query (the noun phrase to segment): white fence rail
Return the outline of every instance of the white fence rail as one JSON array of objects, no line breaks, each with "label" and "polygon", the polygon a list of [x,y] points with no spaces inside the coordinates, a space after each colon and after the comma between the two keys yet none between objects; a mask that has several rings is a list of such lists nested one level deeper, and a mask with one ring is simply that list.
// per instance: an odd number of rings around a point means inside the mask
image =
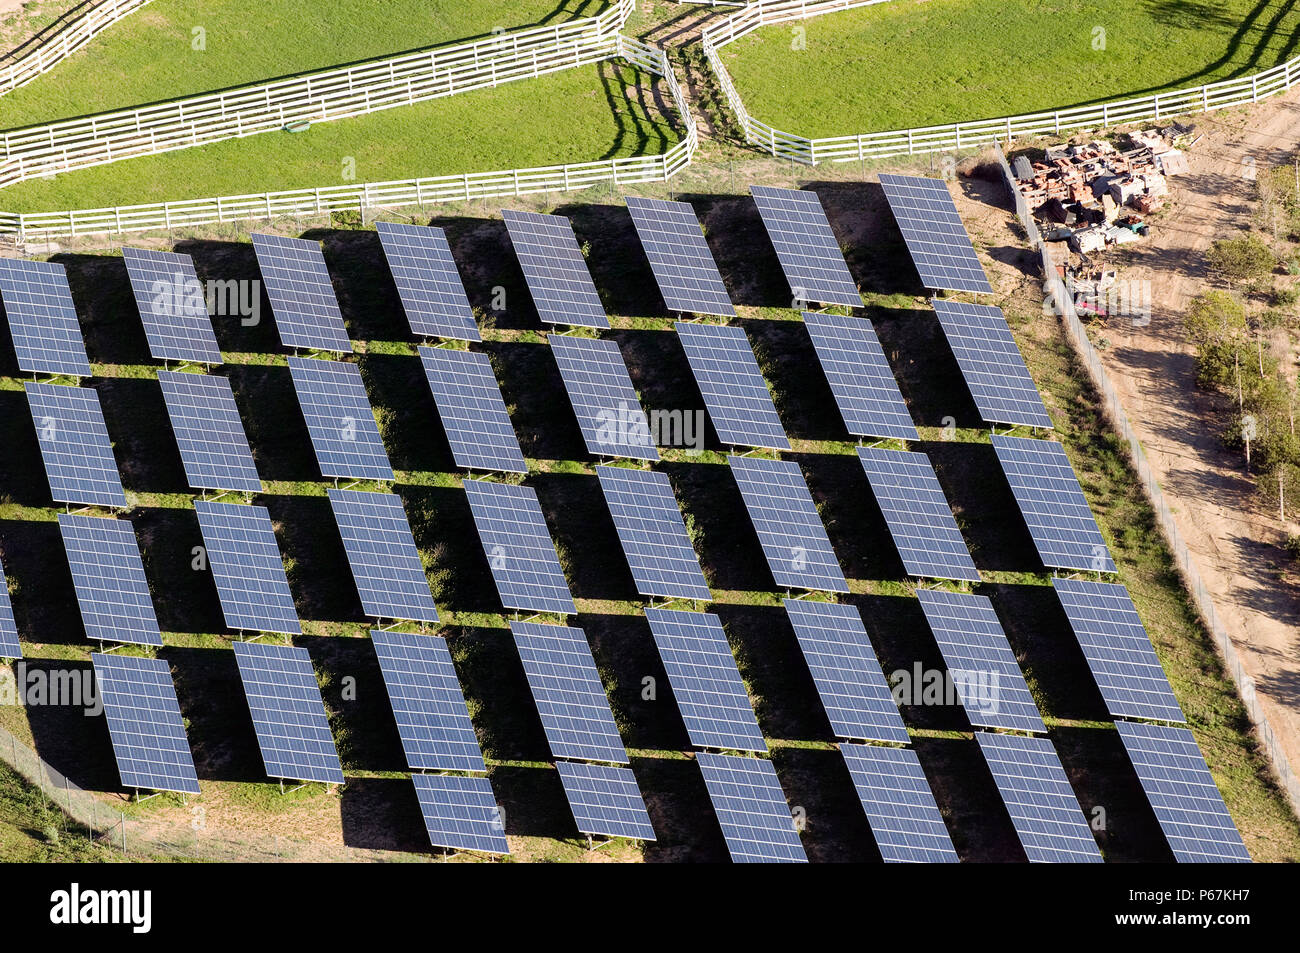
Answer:
[{"label": "white fence rail", "polygon": [[102,0],[92,5],[81,14],[50,30],[47,35],[38,37],[24,49],[0,64],[0,94],[16,89],[51,69],[64,59],[84,46],[104,29],[148,3],[151,0]]},{"label": "white fence rail", "polygon": [[616,36],[616,52],[644,70],[662,76],[684,123],[684,139],[663,154],[516,170],[457,174],[415,179],[120,207],[45,213],[0,213],[0,234],[12,237],[18,244],[61,237],[169,229],[237,221],[324,214],[333,211],[419,206],[480,198],[512,196],[583,189],[607,183],[613,186],[666,181],[690,163],[698,147],[698,129],[666,52],[629,37]]},{"label": "white fence rail", "polygon": [[777,156],[812,165],[822,162],[842,162],[943,151],[959,151],[1015,138],[1061,133],[1167,119],[1178,116],[1256,102],[1291,88],[1300,78],[1300,57],[1254,75],[1141,98],[1025,115],[893,131],[815,139],[777,129],[750,115],[720,57],[720,49],[762,26],[810,18],[842,10],[873,5],[889,0],[824,0],[818,3],[801,0],[758,0],[702,34],[705,53],[729,105],[743,129],[747,140]]},{"label": "white fence rail", "polygon": [[0,186],[80,168],[278,130],[294,124],[334,120],[420,102],[590,64],[617,55],[619,30],[634,7],[634,0],[621,0],[598,16],[505,33],[476,42],[426,50],[282,80],[138,108],[0,132]]}]

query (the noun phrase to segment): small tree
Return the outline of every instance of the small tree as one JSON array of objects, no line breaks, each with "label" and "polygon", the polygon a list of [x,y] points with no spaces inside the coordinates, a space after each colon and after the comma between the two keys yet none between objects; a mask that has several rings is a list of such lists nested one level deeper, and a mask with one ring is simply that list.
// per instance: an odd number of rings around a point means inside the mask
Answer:
[{"label": "small tree", "polygon": [[1212,244],[1206,256],[1207,267],[1231,286],[1237,282],[1259,279],[1268,274],[1276,267],[1276,258],[1270,249],[1255,236],[1249,235],[1236,239],[1221,239]]},{"label": "small tree", "polygon": [[1241,355],[1249,345],[1250,330],[1244,307],[1235,297],[1223,291],[1211,290],[1193,300],[1184,318],[1185,328],[1197,352],[1198,382],[1205,387],[1231,387],[1237,389]]}]

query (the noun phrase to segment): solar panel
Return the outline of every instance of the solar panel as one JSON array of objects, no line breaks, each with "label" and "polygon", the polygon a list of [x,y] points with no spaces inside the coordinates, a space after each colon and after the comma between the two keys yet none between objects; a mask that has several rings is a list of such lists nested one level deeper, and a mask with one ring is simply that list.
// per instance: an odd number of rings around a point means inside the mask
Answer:
[{"label": "solar panel", "polygon": [[760,369],[743,328],[678,322],[675,327],[719,439],[724,445],[757,447],[773,449],[790,449],[790,445]]},{"label": "solar panel", "polygon": [[882,173],[879,177],[884,193],[904,238],[923,285],[928,288],[991,294],[992,290],[946,185],[942,180]]},{"label": "solar panel", "polygon": [[766,746],[720,620],[712,614],[646,608],[645,614],[692,744],[697,747],[742,751],[767,751]]},{"label": "solar panel", "polygon": [[987,422],[1052,429],[1053,424],[1001,310],[995,307],[935,298],[931,302],[981,416]]},{"label": "solar panel", "polygon": [[629,196],[626,202],[637,233],[669,311],[732,316],[736,313],[692,207],[686,203]]},{"label": "solar panel", "polygon": [[1212,862],[1250,862],[1250,856],[1217,787],[1192,733],[1186,728],[1116,721],[1115,725],[1145,793],[1177,861],[1183,863]]},{"label": "solar panel", "polygon": [[419,634],[372,629],[371,636],[408,764],[412,770],[485,772],[486,768],[447,644],[443,638]]},{"label": "solar panel", "polygon": [[805,325],[848,432],[856,437],[891,438],[916,441],[920,438],[871,323],[863,318],[806,312],[803,316]]},{"label": "solar panel", "polygon": [[286,348],[352,353],[352,348],[320,245],[317,241],[253,233],[251,237],[281,343]]},{"label": "solar panel", "polygon": [[9,594],[7,581],[2,565],[0,565],[0,659],[17,659],[22,657],[22,653],[15,619]]},{"label": "solar panel", "polygon": [[848,593],[849,588],[797,462],[730,456],[728,461],[760,541],[770,569],[778,587]]},{"label": "solar panel", "polygon": [[439,619],[426,575],[400,498],[394,494],[332,489],[327,493],[365,613],[372,618],[436,623]]},{"label": "solar panel", "polygon": [[527,473],[527,467],[488,356],[484,353],[420,347],[419,351],[428,383],[457,466],[468,469],[518,473]]},{"label": "solar panel", "polygon": [[655,841],[655,833],[634,775],[630,769],[612,766],[559,761],[556,766],[578,830],[589,835],[627,838],[648,841]]},{"label": "solar panel", "polygon": [[412,334],[423,338],[436,337],[480,342],[481,336],[468,301],[462,281],[443,230],[435,227],[377,221],[376,228]]},{"label": "solar panel", "polygon": [[865,745],[841,744],[840,749],[883,859],[886,863],[951,863],[959,860],[928,783],[915,752],[910,749]]},{"label": "solar panel", "polygon": [[57,263],[4,257],[0,262],[0,299],[3,303],[20,372],[90,378],[92,373],[64,267]]},{"label": "solar panel", "polygon": [[345,783],[320,690],[310,657],[306,650],[294,646],[237,641],[233,645],[237,664],[268,777],[335,784]]},{"label": "solar panel", "polygon": [[502,213],[512,243],[542,323],[600,328],[609,327],[608,318],[568,219],[558,216],[506,209]]},{"label": "solar panel", "polygon": [[503,606],[509,610],[558,613],[564,616],[577,613],[535,492],[532,488],[477,480],[466,480],[463,484],[477,530]]},{"label": "solar panel", "polygon": [[553,757],[560,758],[627,764],[628,758],[585,635],[580,628],[515,622],[510,626]]},{"label": "solar panel", "polygon": [[56,502],[85,506],[127,507],[127,503],[98,396],[93,389],[33,383],[26,383],[25,389],[52,498]]},{"label": "solar panel", "polygon": [[847,267],[838,243],[819,198],[814,192],[765,186],[751,186],[750,191],[790,286],[795,300],[847,306],[853,308],[862,307],[862,298]]},{"label": "solar panel", "polygon": [[222,364],[222,357],[209,316],[203,286],[199,280],[190,256],[158,250],[122,247],[123,257],[152,357],[156,359],[211,364]]},{"label": "solar panel", "polygon": [[765,759],[700,753],[696,757],[733,862],[806,862],[807,858],[773,765]]},{"label": "solar panel", "polygon": [[991,439],[1000,464],[1018,504],[1043,565],[1050,569],[1067,569],[1114,573],[1116,568],[1066,454],[1060,444],[1050,441],[995,435]]},{"label": "solar panel", "polygon": [[230,629],[291,634],[302,634],[268,510],[263,507],[198,500],[194,504],[226,624]]},{"label": "solar panel", "polygon": [[459,850],[469,850],[490,853],[509,854],[509,848],[504,833],[503,816],[495,800],[490,782],[486,777],[417,774],[412,776],[427,832],[433,846]]},{"label": "solar panel", "polygon": [[58,517],[60,531],[72,574],[77,600],[87,637],[91,641],[104,641],[161,646],[162,641],[137,538],[129,521],[64,514]]},{"label": "solar panel", "polygon": [[614,456],[655,461],[660,458],[651,436],[648,419],[642,408],[617,344],[613,341],[551,335],[549,341],[581,430],[588,453],[594,456]]},{"label": "solar panel", "polygon": [[196,489],[235,490],[256,493],[261,492],[262,486],[229,381],[225,377],[173,372],[159,370],[158,378],[169,417],[176,439],[189,486]]},{"label": "solar panel", "polygon": [[1186,720],[1148,636],[1126,590],[1122,585],[1070,579],[1054,578],[1052,583],[1111,715],[1181,723]]},{"label": "solar panel", "polygon": [[197,794],[201,793],[168,662],[159,659],[91,653],[97,689],[105,713],[122,787]]},{"label": "solar panel", "polygon": [[1043,722],[990,600],[980,595],[919,588],[916,593],[944,660],[956,692],[973,726],[1024,731],[1047,732]]},{"label": "solar panel", "polygon": [[339,478],[362,480],[394,481],[395,477],[384,446],[359,368],[355,365],[336,361],[289,357],[288,362],[296,393],[322,474],[326,479]]},{"label": "solar panel", "polygon": [[856,606],[786,599],[784,605],[836,737],[907,744],[910,739]]},{"label": "solar panel", "polygon": [[1047,738],[977,732],[975,735],[1023,847],[1030,862],[1101,863],[1102,858],[1087,819],[1071,786],[1051,741]]},{"label": "solar panel", "polygon": [[926,455],[922,453],[899,451],[882,448],[859,448],[857,453],[908,575],[920,578],[951,579],[978,582],[980,578],[946,497]]},{"label": "solar panel", "polygon": [[710,600],[711,596],[707,581],[702,573],[668,477],[660,472],[609,466],[597,466],[596,472],[639,594],[649,597]]}]

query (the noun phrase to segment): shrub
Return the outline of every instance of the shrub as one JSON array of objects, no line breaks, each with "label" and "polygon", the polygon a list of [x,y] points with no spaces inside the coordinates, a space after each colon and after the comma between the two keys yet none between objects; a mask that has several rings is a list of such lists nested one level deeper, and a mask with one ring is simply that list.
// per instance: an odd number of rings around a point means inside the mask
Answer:
[{"label": "shrub", "polygon": [[1276,258],[1270,249],[1257,237],[1249,235],[1238,239],[1222,239],[1214,242],[1207,253],[1206,262],[1211,271],[1230,283],[1260,278],[1276,268]]}]

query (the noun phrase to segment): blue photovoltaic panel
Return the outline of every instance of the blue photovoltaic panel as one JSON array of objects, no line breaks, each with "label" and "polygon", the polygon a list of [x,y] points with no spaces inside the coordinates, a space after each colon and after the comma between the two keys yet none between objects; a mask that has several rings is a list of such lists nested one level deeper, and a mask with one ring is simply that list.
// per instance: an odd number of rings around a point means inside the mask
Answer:
[{"label": "blue photovoltaic panel", "polygon": [[161,646],[162,640],[137,539],[129,521],[65,514],[58,517],[60,531],[71,570],[79,608],[88,640],[105,641]]},{"label": "blue photovoltaic panel", "polygon": [[883,860],[888,863],[951,863],[959,861],[948,832],[915,752],[910,749],[867,745],[841,744],[840,748]]},{"label": "blue photovoltaic panel", "polygon": [[320,245],[315,241],[254,233],[251,237],[281,343],[286,348],[352,353],[352,348]]},{"label": "blue photovoltaic panel", "polygon": [[597,466],[596,471],[621,544],[639,593],[648,597],[710,600],[711,596],[707,581],[700,567],[668,477],[660,472],[611,466]]},{"label": "blue photovoltaic panel", "polygon": [[3,566],[0,566],[0,659],[14,659],[21,658],[22,654],[15,619],[9,594],[7,581],[4,573]]},{"label": "blue photovoltaic panel", "polygon": [[878,178],[907,246],[924,287],[934,289],[991,293],[991,288],[945,182],[935,179],[882,173]]},{"label": "blue photovoltaic panel", "polygon": [[165,660],[91,653],[97,688],[104,709],[122,787],[199,794],[197,777],[169,666]]},{"label": "blue photovoltaic panel", "polygon": [[233,490],[257,493],[263,488],[229,382],[226,377],[172,372],[159,370],[158,379],[181,456],[188,484],[194,489]]},{"label": "blue photovoltaic panel", "polygon": [[669,311],[732,316],[736,313],[694,211],[688,203],[628,196],[626,202],[637,233]]},{"label": "blue photovoltaic panel", "polygon": [[697,760],[733,862],[806,862],[806,857],[788,805],[773,765],[766,759],[699,753]]},{"label": "blue photovoltaic panel", "polygon": [[581,629],[562,626],[514,622],[510,626],[553,757],[558,758],[626,764],[628,759],[585,635]]},{"label": "blue photovoltaic panel", "polygon": [[856,606],[786,599],[784,605],[836,737],[907,744],[910,739]]},{"label": "blue photovoltaic panel", "polygon": [[428,383],[457,466],[469,469],[518,473],[527,473],[527,467],[488,356],[484,353],[420,347],[419,351]]},{"label": "blue photovoltaic panel", "polygon": [[624,457],[654,461],[660,459],[651,437],[648,420],[642,408],[616,342],[588,338],[570,337],[551,334],[548,339],[581,430],[588,453],[594,456]]},{"label": "blue photovoltaic panel", "polygon": [[441,637],[393,631],[371,630],[371,636],[409,767],[414,770],[485,772],[486,768],[447,644]]},{"label": "blue photovoltaic panel", "polygon": [[127,507],[127,503],[97,392],[89,388],[77,388],[47,384],[27,383],[25,389],[52,498],[56,502],[85,506]]},{"label": "blue photovoltaic panel", "polygon": [[975,735],[1030,863],[1101,863],[1102,858],[1086,816],[1077,799],[1051,741],[1047,738],[977,732]]},{"label": "blue photovoltaic panel", "polygon": [[502,213],[513,246],[541,321],[548,324],[607,328],[609,322],[568,219],[560,216],[506,209]]},{"label": "blue photovoltaic panel", "polygon": [[1001,310],[994,307],[936,298],[931,302],[981,416],[987,422],[1052,429],[1053,424]]},{"label": "blue photovoltaic panel", "polygon": [[849,593],[849,588],[797,462],[730,456],[728,461],[763,549],[769,567],[778,586],[787,589],[798,588],[821,591]]},{"label": "blue photovoltaic panel", "polygon": [[504,818],[495,800],[490,782],[486,777],[417,774],[412,776],[427,832],[432,846],[458,850],[468,850],[490,853],[509,854],[509,848],[504,833]]},{"label": "blue photovoltaic panel", "polygon": [[1111,715],[1181,723],[1186,720],[1153,647],[1126,589],[1121,585],[1054,577],[1052,583]]},{"label": "blue photovoltaic panel", "polygon": [[884,448],[859,448],[858,455],[908,575],[920,578],[951,579],[978,582],[980,578],[942,488],[926,455],[919,452],[898,451]]},{"label": "blue photovoltaic panel", "polygon": [[288,362],[296,393],[322,474],[326,479],[341,478],[359,480],[393,481],[395,477],[384,446],[359,368],[354,364],[318,359],[289,357]]},{"label": "blue photovoltaic panel", "polygon": [[754,714],[745,685],[741,677],[721,623],[717,615],[647,608],[645,614],[692,744],[696,747],[743,751],[766,751],[767,747]]},{"label": "blue photovoltaic panel", "polygon": [[481,336],[468,301],[462,281],[443,230],[435,227],[378,221],[376,227],[385,256],[396,285],[408,323],[414,336],[425,338],[436,337],[480,342]]},{"label": "blue photovoltaic panel", "polygon": [[743,328],[676,322],[675,328],[719,439],[725,445],[789,450],[790,445],[762,374]]},{"label": "blue photovoltaic panel", "polygon": [[805,312],[803,316],[805,325],[848,431],[853,436],[877,438],[893,438],[916,441],[920,438],[873,327],[867,319],[819,313]]},{"label": "blue photovoltaic panel", "polygon": [[1115,725],[1148,799],[1177,861],[1183,863],[1214,862],[1250,862],[1251,858],[1231,817],[1192,733],[1186,728],[1116,721]]},{"label": "blue photovoltaic panel", "polygon": [[203,287],[199,280],[191,258],[187,255],[157,250],[123,247],[122,251],[130,282],[152,356],[156,359],[211,364],[222,364],[222,358],[209,315]]},{"label": "blue photovoltaic panel", "polygon": [[1057,442],[1005,436],[994,434],[991,439],[996,454],[1044,566],[1050,569],[1066,569],[1114,573],[1116,568],[1064,449]]},{"label": "blue photovoltaic panel", "polygon": [[854,308],[862,307],[862,298],[850,273],[819,198],[814,192],[765,186],[751,186],[750,190],[789,284],[795,300],[842,305]]},{"label": "blue photovoltaic panel", "polygon": [[589,835],[627,838],[648,841],[655,841],[655,833],[634,775],[630,769],[612,766],[559,761],[556,766],[578,830]]},{"label": "blue photovoltaic panel", "polygon": [[344,778],[320,690],[310,657],[306,650],[294,646],[236,641],[233,646],[241,679],[250,710],[267,775],[274,778],[342,784]]},{"label": "blue photovoltaic panel", "polygon": [[28,373],[88,377],[92,374],[64,267],[56,263],[3,257],[0,261],[0,299],[3,303],[20,371]]},{"label": "blue photovoltaic panel", "polygon": [[973,726],[1046,733],[1045,727],[990,600],[980,595],[919,588],[916,593],[959,697]]},{"label": "blue photovoltaic panel", "polygon": [[226,624],[230,629],[295,634],[302,633],[268,510],[264,507],[196,500],[194,506],[204,540],[206,555],[214,577]]},{"label": "blue photovoltaic panel", "polygon": [[373,618],[437,623],[439,618],[421,560],[400,498],[394,494],[329,489],[328,494],[365,614]]},{"label": "blue photovoltaic panel", "polygon": [[495,483],[478,480],[466,480],[463,485],[477,530],[503,606],[507,609],[575,615],[576,609],[535,492],[531,487]]}]

